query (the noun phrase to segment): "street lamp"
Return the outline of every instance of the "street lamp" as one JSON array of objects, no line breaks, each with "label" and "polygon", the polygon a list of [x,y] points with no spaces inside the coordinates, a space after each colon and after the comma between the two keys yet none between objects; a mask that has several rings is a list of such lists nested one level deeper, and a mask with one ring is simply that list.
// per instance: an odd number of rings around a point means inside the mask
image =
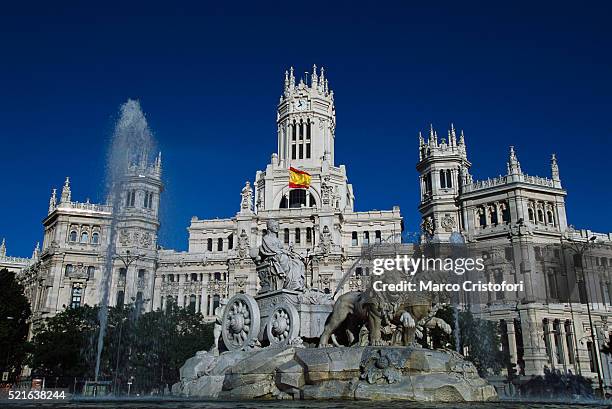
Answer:
[{"label": "street lamp", "polygon": [[[584,256],[594,244],[596,240],[596,236],[592,236],[587,241],[581,242],[576,241],[570,238],[567,239],[567,246],[580,256],[580,261],[581,273],[577,278],[578,283],[582,282],[585,286],[585,290],[584,292],[591,335],[590,335],[593,345],[593,357],[597,372],[598,382],[601,396],[604,396],[604,390],[598,354],[599,347],[598,346],[596,333],[592,318],[588,290],[586,286],[586,281],[584,265],[585,261]],[[574,262],[574,264],[574,270],[576,267]]]}]

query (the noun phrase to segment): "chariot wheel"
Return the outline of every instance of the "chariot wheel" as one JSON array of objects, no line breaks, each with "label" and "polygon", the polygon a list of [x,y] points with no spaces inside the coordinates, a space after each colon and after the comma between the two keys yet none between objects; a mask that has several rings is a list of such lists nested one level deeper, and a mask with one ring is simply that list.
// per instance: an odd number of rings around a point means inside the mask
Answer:
[{"label": "chariot wheel", "polygon": [[246,346],[252,345],[257,339],[260,328],[260,313],[259,308],[255,300],[252,296],[245,294],[237,294],[231,298],[225,308],[222,320],[222,334],[225,345],[229,351],[242,349]]},{"label": "chariot wheel", "polygon": [[284,346],[299,336],[300,328],[300,321],[299,314],[295,306],[289,303],[283,302],[273,307],[268,318],[266,326],[266,334],[271,346]]}]

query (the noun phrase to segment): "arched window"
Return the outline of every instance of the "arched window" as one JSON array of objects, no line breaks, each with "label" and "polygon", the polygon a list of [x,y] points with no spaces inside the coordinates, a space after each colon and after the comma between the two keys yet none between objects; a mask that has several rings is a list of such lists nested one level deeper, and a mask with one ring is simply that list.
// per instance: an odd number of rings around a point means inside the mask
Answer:
[{"label": "arched window", "polygon": [[221,273],[219,272],[215,272],[214,275],[214,280],[217,281],[221,281]]},{"label": "arched window", "polygon": [[306,190],[304,189],[292,189],[289,193],[289,207],[292,208],[299,208],[306,205]]},{"label": "arched window", "polygon": [[537,212],[538,216],[538,222],[539,222],[543,223],[544,221],[544,215],[542,210],[540,208]]},{"label": "arched window", "polygon": [[316,207],[316,201],[314,196],[311,192],[310,194],[310,207]]},{"label": "arched window", "polygon": [[80,242],[85,244],[89,242],[89,236],[88,232],[84,232],[81,234],[81,238]]},{"label": "arched window", "polygon": [[439,173],[440,184],[441,188],[445,188],[447,187],[446,182],[445,172],[444,170],[440,170]]},{"label": "arched window", "polygon": [[197,273],[191,273],[191,281],[198,281]]},{"label": "arched window", "polygon": [[68,275],[72,274],[74,272],[74,268],[72,264],[67,264],[65,267],[65,274]]},{"label": "arched window", "polygon": [[197,299],[196,295],[192,294],[189,299],[189,308],[192,313],[195,313],[196,311],[196,303]]},{"label": "arched window", "polygon": [[295,231],[295,243],[301,243],[301,233],[300,228],[296,228]]},{"label": "arched window", "polygon": [[534,216],[534,212],[532,208],[529,208],[528,211],[528,217],[529,221],[535,221]]},{"label": "arched window", "polygon": [[362,267],[357,267],[355,271],[355,275],[357,276],[361,276],[363,275],[363,271]]},{"label": "arched window", "polygon": [[223,249],[223,240],[222,238],[218,238],[217,243],[217,249],[218,251],[222,251]]},{"label": "arched window", "polygon": [[283,196],[280,203],[279,208],[288,208],[288,202],[286,197],[284,196]]},{"label": "arched window", "polygon": [[311,243],[312,241],[312,228],[308,227],[306,230],[306,241],[307,243]]},{"label": "arched window", "polygon": [[446,170],[446,182],[447,188],[452,188],[453,186],[452,179],[452,175],[451,170]]},{"label": "arched window", "polygon": [[69,241],[74,242],[76,242],[78,234],[76,230],[72,230],[70,233],[69,237]]},{"label": "arched window", "polygon": [[95,269],[95,267],[93,266],[89,266],[87,269],[88,278],[90,279],[94,277]]},{"label": "arched window", "polygon": [[375,243],[379,244],[380,242],[381,244],[381,232],[380,230],[376,230],[375,233]]},{"label": "arched window", "polygon": [[288,228],[285,228],[284,231],[284,242],[285,244],[289,244],[290,242],[290,233]]},{"label": "arched window", "polygon": [[496,207],[492,207],[490,210],[490,212],[491,220],[492,224],[497,225],[498,223],[498,212]]},{"label": "arched window", "polygon": [[92,244],[99,244],[99,242],[100,234],[98,232],[94,232],[92,235]]},{"label": "arched window", "polygon": [[215,311],[218,306],[219,306],[220,302],[220,296],[217,294],[216,293],[213,297],[213,304],[212,313],[213,315]]},{"label": "arched window", "polygon": [[510,223],[510,212],[508,206],[505,206],[502,210],[502,221],[507,224],[508,223]]},{"label": "arched window", "polygon": [[170,282],[174,282],[175,280],[174,281],[174,276],[173,274],[169,274],[168,277],[168,281]]},{"label": "arched window", "polygon": [[358,244],[358,236],[357,232],[352,232],[352,246],[357,246]]},{"label": "arched window", "polygon": [[233,233],[228,236],[228,248],[229,250],[233,249],[233,237],[234,239]]},{"label": "arched window", "polygon": [[547,214],[548,223],[552,225],[554,225],[554,216],[552,212],[553,211],[548,211]]},{"label": "arched window", "polygon": [[207,241],[207,250],[209,251],[213,251],[213,242],[212,238],[208,238]]},{"label": "arched window", "polygon": [[370,239],[369,232],[367,231],[365,232],[364,233],[364,239],[363,244],[365,245],[369,245],[370,243]]},{"label": "arched window", "polygon": [[485,215],[486,210],[484,208],[480,208],[478,213],[479,217],[479,223],[480,227],[486,227],[487,223],[486,218],[486,213]]},{"label": "arched window", "polygon": [[123,306],[124,302],[124,291],[121,290],[117,292],[117,295],[116,306],[120,307]]}]

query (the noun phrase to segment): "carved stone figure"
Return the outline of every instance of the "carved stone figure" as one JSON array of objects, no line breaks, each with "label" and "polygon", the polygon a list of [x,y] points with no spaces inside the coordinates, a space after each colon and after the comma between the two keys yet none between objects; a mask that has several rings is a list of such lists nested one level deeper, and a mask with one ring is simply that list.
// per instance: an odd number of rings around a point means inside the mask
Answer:
[{"label": "carved stone figure", "polygon": [[305,276],[305,264],[299,255],[286,248],[278,237],[279,225],[278,221],[274,220],[268,220],[267,225],[267,231],[262,239],[262,243],[257,252],[252,252],[252,258],[258,267],[257,269],[263,292],[274,290],[284,289],[302,291],[304,290]]},{"label": "carved stone figure", "polygon": [[238,254],[240,258],[246,258],[249,252],[249,238],[245,230],[243,229],[240,234],[238,240]]},{"label": "carved stone figure", "polygon": [[224,311],[228,301],[226,298],[222,298],[219,303],[221,304],[216,308],[214,312],[216,318],[213,332],[214,338],[214,345],[211,352],[216,356],[219,355],[219,340],[222,334],[222,322]]},{"label": "carved stone figure", "polygon": [[252,202],[253,191],[248,180],[245,184],[241,192],[241,211],[252,211]]},{"label": "carved stone figure", "polygon": [[330,182],[330,176],[325,176],[321,185],[321,189],[322,203],[324,205],[330,205],[332,198],[333,188],[329,182]]},{"label": "carved stone figure", "polygon": [[[408,292],[404,293],[386,292],[379,292],[371,289],[364,292],[359,291],[347,293],[339,297],[330,316],[327,321],[319,342],[320,347],[330,346],[330,339],[333,344],[339,344],[336,337],[348,345],[352,345],[356,340],[362,326],[366,325],[369,335],[369,344],[373,346],[387,345],[382,336],[384,326],[393,325],[402,333],[397,342],[404,346],[414,346],[415,336],[422,336],[421,327],[433,328],[437,326],[447,333],[451,333],[451,327],[443,320],[434,316],[438,309],[432,306],[433,296],[430,292]],[[402,273],[389,272],[381,276],[381,280],[391,283],[400,282],[403,278],[397,275]]]},{"label": "carved stone figure", "polygon": [[321,242],[320,247],[323,254],[328,254],[331,252],[332,240],[332,236],[328,226],[326,225],[325,225],[322,232],[321,233]]}]

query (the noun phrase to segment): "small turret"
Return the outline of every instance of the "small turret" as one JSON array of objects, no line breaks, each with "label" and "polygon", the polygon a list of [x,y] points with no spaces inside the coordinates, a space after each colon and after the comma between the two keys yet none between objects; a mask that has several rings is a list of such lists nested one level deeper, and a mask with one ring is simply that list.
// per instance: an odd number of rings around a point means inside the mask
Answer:
[{"label": "small turret", "polygon": [[51,198],[50,196],[49,203],[48,214],[50,214],[55,209],[57,205],[57,201],[56,190],[54,187],[52,190]]},{"label": "small turret", "polygon": [[6,245],[4,237],[0,245],[0,257],[5,257],[6,255]]},{"label": "small turret", "polygon": [[71,202],[71,195],[70,180],[67,176],[63,187],[61,196],[60,201],[62,203],[67,203]]}]

